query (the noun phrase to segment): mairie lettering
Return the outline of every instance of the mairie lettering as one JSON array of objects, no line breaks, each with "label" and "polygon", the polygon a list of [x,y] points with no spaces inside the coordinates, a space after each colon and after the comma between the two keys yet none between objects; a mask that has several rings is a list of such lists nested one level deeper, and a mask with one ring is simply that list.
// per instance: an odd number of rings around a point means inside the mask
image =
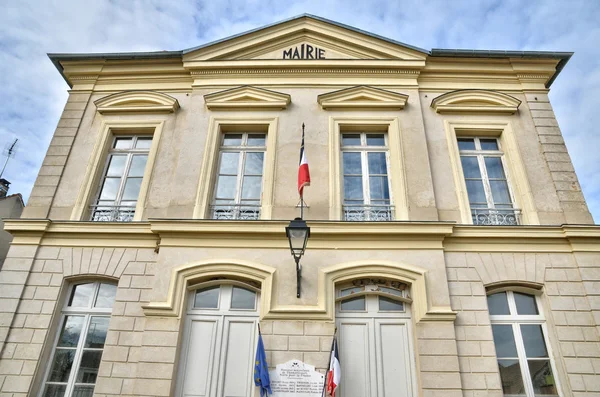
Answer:
[{"label": "mairie lettering", "polygon": [[309,44],[302,44],[299,46],[293,47],[283,51],[283,59],[325,59],[325,50]]}]

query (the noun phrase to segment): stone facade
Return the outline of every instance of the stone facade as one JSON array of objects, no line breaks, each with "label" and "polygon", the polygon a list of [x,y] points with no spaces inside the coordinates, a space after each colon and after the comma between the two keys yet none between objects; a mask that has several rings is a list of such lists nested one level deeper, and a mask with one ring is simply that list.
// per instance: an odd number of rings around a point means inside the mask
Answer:
[{"label": "stone facade", "polygon": [[[511,290],[537,295],[547,332],[547,346],[560,396],[592,396],[600,393],[600,228],[593,224],[550,104],[547,83],[556,76],[557,63],[567,60],[570,54],[539,56],[458,57],[404,46],[314,17],[305,16],[191,51],[115,56],[82,58],[52,55],[72,89],[22,219],[6,221],[5,229],[15,236],[0,275],[0,396],[41,396],[69,288],[77,283],[100,280],[118,285],[93,396],[177,396],[182,374],[181,354],[189,331],[186,317],[190,290],[215,279],[250,283],[261,293],[257,315],[270,367],[297,358],[326,372],[332,340],[338,321],[335,301],[343,284],[368,277],[401,282],[409,286],[404,302],[410,306],[408,349],[414,358],[407,367],[414,380],[413,396],[501,396],[503,391],[487,298],[490,292]],[[340,132],[365,131],[387,132],[395,216],[392,222],[342,222],[339,177],[334,172]],[[273,169],[264,173],[261,220],[213,220],[207,205],[213,194],[220,133],[247,130],[267,133],[267,160]],[[507,158],[508,179],[524,218],[518,226],[473,225],[462,172],[457,172],[457,135],[499,138]],[[134,222],[90,222],[89,211],[103,173],[110,136],[141,132],[154,134]],[[312,182],[304,197],[309,205],[304,214],[312,233],[302,262],[301,297],[296,298],[296,275],[284,228],[298,214],[296,180],[300,127],[304,121]],[[291,35],[301,41],[319,37],[326,59],[296,60],[278,58],[279,50],[288,50]],[[342,91],[357,86],[358,97]]]}]

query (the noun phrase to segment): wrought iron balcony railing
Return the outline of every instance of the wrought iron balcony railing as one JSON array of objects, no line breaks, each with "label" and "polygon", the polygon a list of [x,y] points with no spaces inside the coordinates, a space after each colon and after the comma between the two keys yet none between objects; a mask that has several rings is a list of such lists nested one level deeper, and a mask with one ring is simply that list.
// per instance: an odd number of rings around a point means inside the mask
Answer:
[{"label": "wrought iron balcony railing", "polygon": [[96,222],[132,222],[135,212],[135,207],[129,206],[113,206],[99,205],[95,205],[90,207],[90,220]]},{"label": "wrought iron balcony railing", "polygon": [[521,224],[521,211],[518,209],[471,209],[472,214],[473,224],[478,225],[517,225]]},{"label": "wrought iron balcony railing", "polygon": [[225,220],[256,220],[260,219],[260,205],[213,205],[211,207],[212,219]]},{"label": "wrought iron balcony railing", "polygon": [[393,206],[387,205],[344,205],[343,208],[344,221],[393,221]]}]

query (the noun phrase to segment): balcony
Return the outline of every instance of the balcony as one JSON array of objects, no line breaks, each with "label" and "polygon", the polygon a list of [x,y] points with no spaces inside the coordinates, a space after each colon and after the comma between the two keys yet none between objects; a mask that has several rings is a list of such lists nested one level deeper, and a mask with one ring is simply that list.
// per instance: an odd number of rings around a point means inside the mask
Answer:
[{"label": "balcony", "polygon": [[478,225],[494,225],[513,226],[521,224],[521,211],[518,209],[491,209],[486,208],[482,209],[471,209],[472,214],[473,224]]},{"label": "balcony", "polygon": [[346,221],[371,221],[375,222],[384,221],[393,221],[393,206],[387,205],[343,205],[343,219]]},{"label": "balcony", "polygon": [[221,220],[256,220],[260,219],[260,205],[212,205],[211,208],[212,219]]},{"label": "balcony", "polygon": [[113,206],[99,205],[95,205],[90,207],[90,220],[96,222],[129,222],[133,221],[135,210],[135,206]]}]

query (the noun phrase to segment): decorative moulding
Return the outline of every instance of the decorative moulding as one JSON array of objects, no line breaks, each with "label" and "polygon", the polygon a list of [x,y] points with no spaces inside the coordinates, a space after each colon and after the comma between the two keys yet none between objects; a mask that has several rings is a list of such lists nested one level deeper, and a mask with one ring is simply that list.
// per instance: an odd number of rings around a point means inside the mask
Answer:
[{"label": "decorative moulding", "polygon": [[235,88],[208,94],[204,96],[207,107],[212,110],[227,110],[250,109],[257,109],[266,110],[264,109],[279,110],[286,109],[291,102],[291,95],[264,89],[250,86],[243,86]]},{"label": "decorative moulding", "polygon": [[431,107],[438,113],[484,113],[507,114],[513,114],[517,111],[521,101],[509,95],[495,91],[485,90],[457,90],[442,95],[432,100]]},{"label": "decorative moulding", "polygon": [[172,113],[179,109],[179,103],[175,98],[163,93],[152,91],[124,91],[101,98],[95,102],[98,112],[102,114],[109,114],[131,112],[142,113]]},{"label": "decorative moulding", "polygon": [[319,95],[317,99],[322,108],[328,110],[359,109],[402,110],[407,103],[408,95],[385,90],[368,86],[357,86]]}]

